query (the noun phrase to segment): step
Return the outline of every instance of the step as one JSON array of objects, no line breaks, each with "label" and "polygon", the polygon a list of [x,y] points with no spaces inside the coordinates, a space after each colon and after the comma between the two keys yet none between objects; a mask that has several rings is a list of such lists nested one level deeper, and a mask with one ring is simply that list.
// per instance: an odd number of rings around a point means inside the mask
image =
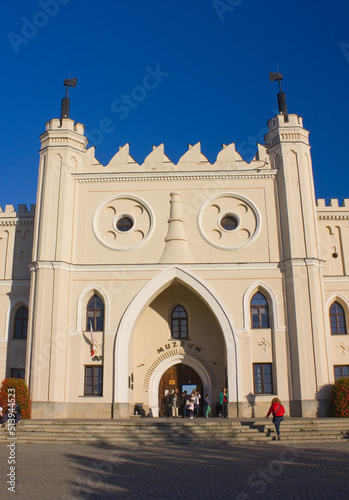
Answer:
[{"label": "step", "polygon": [[[99,443],[123,446],[164,444],[169,445],[177,445],[197,443],[213,443],[218,444],[239,442],[248,443],[275,443],[275,429],[270,419],[205,419],[199,418],[192,421],[184,419],[165,419],[105,420],[22,420],[17,428],[15,436],[19,442],[84,444]],[[282,441],[293,442],[337,441],[349,438],[349,419],[310,419],[288,418],[281,425]],[[9,437],[6,429],[1,429],[0,436],[0,442],[6,442]]]}]

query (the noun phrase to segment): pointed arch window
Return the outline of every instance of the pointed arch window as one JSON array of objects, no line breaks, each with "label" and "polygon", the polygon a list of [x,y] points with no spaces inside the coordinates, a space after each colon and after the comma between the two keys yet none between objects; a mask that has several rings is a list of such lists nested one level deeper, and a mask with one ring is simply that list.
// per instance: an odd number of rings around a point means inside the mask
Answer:
[{"label": "pointed arch window", "polygon": [[15,316],[14,327],[14,338],[20,339],[26,339],[27,337],[28,314],[28,310],[27,307],[23,306],[18,309],[18,310]]},{"label": "pointed arch window", "polygon": [[269,328],[270,325],[269,320],[269,310],[268,303],[266,299],[262,293],[258,292],[251,298],[251,324],[252,328]]},{"label": "pointed arch window", "polygon": [[172,338],[188,338],[188,319],[186,310],[182,306],[178,305],[173,309],[171,316],[171,334]]},{"label": "pointed arch window", "polygon": [[104,304],[102,300],[99,296],[95,294],[89,301],[87,307],[87,321],[86,330],[90,330],[92,324],[93,331],[103,331],[104,325]]},{"label": "pointed arch window", "polygon": [[338,302],[334,302],[330,308],[330,319],[331,333],[332,335],[347,334],[345,315],[344,309]]}]

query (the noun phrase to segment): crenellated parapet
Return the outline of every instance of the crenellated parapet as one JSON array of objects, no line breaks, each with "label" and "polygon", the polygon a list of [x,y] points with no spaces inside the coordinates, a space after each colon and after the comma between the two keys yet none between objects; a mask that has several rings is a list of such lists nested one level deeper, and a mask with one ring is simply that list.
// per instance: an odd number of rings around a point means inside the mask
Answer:
[{"label": "crenellated parapet", "polygon": [[201,142],[194,145],[188,145],[188,149],[180,158],[176,164],[166,155],[164,143],[157,146],[152,146],[151,152],[147,155],[142,163],[137,163],[130,153],[130,144],[124,144],[105,167],[95,157],[95,148],[91,147],[86,151],[84,160],[79,167],[79,172],[89,173],[110,172],[116,173],[121,172],[146,172],[157,171],[161,172],[172,171],[182,172],[187,171],[202,171],[233,170],[258,171],[262,169],[271,169],[268,155],[264,146],[257,143],[257,153],[250,163],[243,160],[240,154],[236,151],[235,144],[223,145],[221,150],[218,154],[215,163],[211,164],[201,150]]},{"label": "crenellated parapet", "polygon": [[5,210],[0,205],[0,226],[15,226],[19,224],[33,224],[35,215],[35,204],[31,205],[29,209],[26,204],[19,204],[17,211],[13,205],[5,205]]},{"label": "crenellated parapet", "polygon": [[318,199],[316,202],[317,212],[319,220],[343,220],[349,218],[349,199],[344,199],[341,204],[338,199],[331,199],[328,205],[325,199]]},{"label": "crenellated parapet", "polygon": [[[199,142],[194,145],[188,145],[188,149],[180,158],[178,163],[174,163],[166,154],[164,144],[153,146],[150,152],[141,163],[137,163],[130,152],[130,147],[128,143],[120,148],[105,167],[96,159],[95,146],[88,147],[88,141],[84,133],[85,129],[83,125],[68,118],[63,120],[53,119],[46,123],[46,131],[40,136],[41,142],[41,154],[50,151],[54,154],[62,155],[63,151],[74,150],[78,153],[78,157],[76,173],[99,173],[146,172],[157,171],[161,172],[172,171],[196,171],[243,170],[247,171],[265,169],[272,169],[266,147],[257,143],[257,152],[254,158],[248,164],[237,151],[234,143],[227,145],[223,144],[222,149],[218,154],[215,162],[211,164],[201,150],[201,143]],[[65,162],[70,160],[66,158]]]},{"label": "crenellated parapet", "polygon": [[106,167],[107,169],[111,168],[122,168],[126,169],[131,166],[135,166],[144,170],[176,170],[180,171],[187,170],[195,170],[218,169],[222,170],[231,169],[236,170],[268,168],[266,148],[258,143],[258,152],[250,163],[245,162],[235,148],[235,143],[222,146],[222,150],[218,154],[215,164],[211,164],[201,150],[201,142],[194,145],[188,145],[188,149],[180,158],[177,164],[173,163],[165,153],[164,143],[158,146],[153,146],[152,150],[144,160],[143,164],[137,164],[129,153],[129,143],[119,150]]},{"label": "crenellated parapet", "polygon": [[317,199],[316,208],[318,222],[320,254],[324,262],[324,276],[341,276],[349,274],[349,230],[348,226],[349,220],[349,199],[344,199],[341,204],[338,199],[331,199],[328,205],[324,199]]},{"label": "crenellated parapet", "polygon": [[6,205],[4,211],[0,206],[0,278],[5,280],[16,279],[22,280],[29,279],[30,275],[28,266],[32,258],[32,249],[35,214],[35,204],[29,208],[24,204],[20,204],[16,211],[13,205]]},{"label": "crenellated parapet", "polygon": [[81,152],[85,151],[88,141],[84,134],[85,126],[79,123],[76,123],[72,120],[67,118],[62,120],[62,124],[59,119],[53,119],[46,123],[46,131],[40,135],[41,145],[41,152],[45,151],[48,148],[64,148],[69,147],[77,150]]}]

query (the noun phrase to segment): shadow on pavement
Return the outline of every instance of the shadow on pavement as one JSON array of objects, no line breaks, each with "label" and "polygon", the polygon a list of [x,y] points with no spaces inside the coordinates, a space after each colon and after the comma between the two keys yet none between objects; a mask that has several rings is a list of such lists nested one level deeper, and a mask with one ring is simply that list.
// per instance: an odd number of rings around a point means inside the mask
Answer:
[{"label": "shadow on pavement", "polygon": [[138,500],[153,498],[168,499],[215,499],[221,496],[220,492],[225,492],[223,496],[238,500],[244,500],[262,498],[275,498],[275,490],[279,499],[348,499],[347,479],[348,452],[332,449],[330,444],[323,450],[320,445],[286,445],[282,443],[275,445],[263,445],[205,446],[191,445],[183,447],[167,445],[149,446],[115,447],[101,442],[97,445],[86,447],[86,454],[72,452],[65,455],[67,461],[73,469],[75,478],[70,486],[70,494],[62,496],[63,500],[86,498],[101,499],[133,498]]}]

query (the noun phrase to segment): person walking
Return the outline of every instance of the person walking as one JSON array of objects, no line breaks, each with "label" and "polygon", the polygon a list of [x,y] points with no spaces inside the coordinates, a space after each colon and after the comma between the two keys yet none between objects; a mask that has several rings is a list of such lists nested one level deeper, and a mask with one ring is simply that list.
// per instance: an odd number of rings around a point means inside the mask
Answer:
[{"label": "person walking", "polygon": [[219,396],[219,402],[221,406],[222,409],[221,418],[228,418],[228,405],[229,399],[227,390],[224,386],[222,389],[222,391]]},{"label": "person walking", "polygon": [[271,405],[267,414],[267,419],[272,412],[273,416],[273,420],[272,420],[275,426],[276,431],[278,440],[281,440],[280,431],[280,425],[281,423],[284,419],[285,409],[281,402],[279,398],[276,397],[271,400]]}]

